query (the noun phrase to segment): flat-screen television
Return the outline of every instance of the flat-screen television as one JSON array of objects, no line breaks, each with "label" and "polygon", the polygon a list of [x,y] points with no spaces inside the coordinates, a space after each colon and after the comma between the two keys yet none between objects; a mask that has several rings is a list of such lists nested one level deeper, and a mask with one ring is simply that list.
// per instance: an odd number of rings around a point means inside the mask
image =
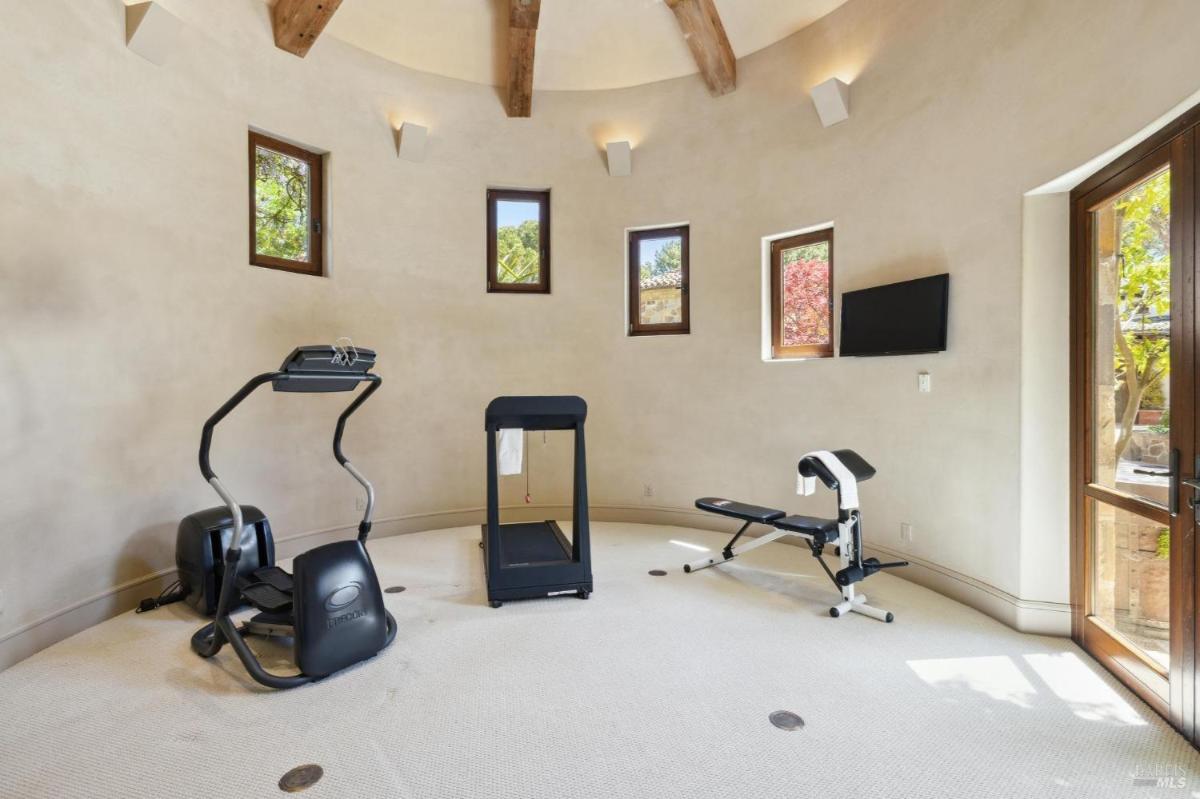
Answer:
[{"label": "flat-screen television", "polygon": [[839,352],[841,356],[871,356],[911,354],[944,351],[947,345],[948,298],[949,274],[933,276],[843,293],[841,303],[841,335]]}]

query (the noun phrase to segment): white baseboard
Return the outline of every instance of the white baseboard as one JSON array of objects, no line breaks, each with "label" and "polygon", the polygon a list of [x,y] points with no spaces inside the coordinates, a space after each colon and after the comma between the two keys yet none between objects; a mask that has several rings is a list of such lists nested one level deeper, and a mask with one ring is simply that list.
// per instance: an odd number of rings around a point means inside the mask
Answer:
[{"label": "white baseboard", "polygon": [[[910,567],[891,572],[978,610],[1019,631],[1043,635],[1070,636],[1070,605],[1022,599],[965,574],[882,547],[869,545],[868,550],[888,560],[908,559]],[[141,599],[158,594],[177,577],[173,568],[140,577],[58,610],[0,637],[0,671],[47,647],[107,619],[135,608]],[[595,521],[664,525],[732,532],[728,520],[694,509],[645,505],[590,505],[590,518]],[[417,532],[482,524],[485,518],[484,508],[478,507],[376,520],[371,535],[378,538]],[[277,558],[287,559],[313,547],[356,534],[357,525],[310,531],[276,539]],[[569,518],[570,508],[565,505],[523,505],[504,508],[506,520],[527,521],[549,518]]]},{"label": "white baseboard", "polygon": [[[867,553],[886,561],[907,560],[910,566],[889,572],[971,607],[1019,631],[1034,634],[1069,637],[1071,633],[1071,609],[1069,604],[1022,599],[1006,591],[952,569],[868,542],[865,548]],[[611,506],[593,507],[592,518],[597,520],[670,525],[734,532],[737,525],[735,521],[694,509],[642,506]],[[802,547],[804,543],[789,536],[780,541]]]},{"label": "white baseboard", "polygon": [[[105,591],[57,610],[0,636],[0,672],[43,649],[110,618],[134,609],[142,599],[157,595],[176,579],[176,569],[169,568],[128,581]],[[378,538],[423,531],[481,524],[485,516],[483,508],[470,508],[376,520],[371,536]],[[305,532],[275,539],[276,557],[281,560],[291,558],[310,548],[357,535],[356,524]],[[507,519],[523,521],[562,517],[570,513],[569,505],[523,505],[503,508]]]},{"label": "white baseboard", "polygon": [[934,563],[915,558],[902,552],[867,543],[867,552],[884,560],[907,560],[910,566],[890,572],[971,607],[1019,631],[1034,634],[1067,637],[1071,635],[1071,609],[1069,604],[1022,599],[1010,593],[964,574]]}]

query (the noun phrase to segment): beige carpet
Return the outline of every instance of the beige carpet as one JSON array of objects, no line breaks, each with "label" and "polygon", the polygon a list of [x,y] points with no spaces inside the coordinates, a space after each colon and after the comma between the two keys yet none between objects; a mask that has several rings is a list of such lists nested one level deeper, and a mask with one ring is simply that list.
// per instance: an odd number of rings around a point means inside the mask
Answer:
[{"label": "beige carpet", "polygon": [[[833,590],[803,549],[771,544],[731,564],[687,576],[679,567],[700,555],[687,545],[718,548],[723,536],[677,528],[597,523],[593,548],[596,592],[589,601],[567,598],[510,603],[495,611],[484,603],[477,527],[375,540],[371,549],[383,584],[408,587],[385,600],[400,624],[397,642],[379,657],[322,683],[278,694],[252,684],[228,648],[213,662],[192,655],[187,640],[201,622],[183,605],[111,619],[0,674],[0,797],[262,797],[280,795],[276,781],[293,766],[317,762],[326,774],[304,797],[604,798],[609,797],[1200,797],[1200,757],[1186,742],[1068,641],[1019,634],[967,608],[888,574],[867,581],[871,601],[897,614],[891,626],[857,615],[835,620],[826,614]],[[802,731],[781,731],[767,721],[775,710],[793,710],[807,722]],[[1143,785],[1156,776],[1182,778],[1187,788]],[[668,577],[647,576],[651,568],[669,569]]]}]

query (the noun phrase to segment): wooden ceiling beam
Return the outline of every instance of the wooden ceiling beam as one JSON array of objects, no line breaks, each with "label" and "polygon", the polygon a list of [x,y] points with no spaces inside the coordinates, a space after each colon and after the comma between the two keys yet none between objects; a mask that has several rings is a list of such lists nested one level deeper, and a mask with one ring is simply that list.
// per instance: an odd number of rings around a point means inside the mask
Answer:
[{"label": "wooden ceiling beam", "polygon": [[534,57],[541,0],[509,0],[508,70],[506,111],[509,117],[531,117]]},{"label": "wooden ceiling beam", "polygon": [[343,0],[277,0],[271,10],[271,17],[275,43],[277,47],[302,58],[306,55],[324,29],[329,20],[339,7]]},{"label": "wooden ceiling beam", "polygon": [[711,92],[718,96],[727,94],[736,88],[736,59],[713,0],[666,0],[667,5],[672,10],[700,71]]}]

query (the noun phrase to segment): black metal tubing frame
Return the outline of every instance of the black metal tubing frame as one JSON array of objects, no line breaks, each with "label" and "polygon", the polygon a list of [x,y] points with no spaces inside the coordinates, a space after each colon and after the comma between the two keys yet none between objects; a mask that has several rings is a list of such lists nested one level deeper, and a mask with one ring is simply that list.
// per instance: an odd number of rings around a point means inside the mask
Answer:
[{"label": "black metal tubing frame", "polygon": [[[196,632],[191,639],[191,646],[196,653],[206,658],[216,655],[226,642],[230,643],[249,674],[259,683],[272,688],[285,689],[309,683],[319,679],[304,674],[278,675],[266,671],[246,643],[229,614],[229,606],[235,589],[237,567],[241,554],[240,542],[242,533],[240,509],[221,485],[210,464],[210,450],[215,427],[235,408],[263,384],[279,380],[314,381],[332,379],[343,381],[349,378],[345,373],[299,375],[281,371],[273,371],[254,376],[204,423],[199,454],[199,464],[202,475],[230,506],[238,527],[225,554],[225,566],[215,619]],[[382,383],[381,376],[365,373],[358,380],[371,383],[339,416],[333,440],[333,453],[339,463],[359,479],[340,447],[347,420]],[[394,617],[385,609],[387,629],[385,648],[393,642],[397,628]],[[359,528],[359,541],[365,544],[371,528],[369,501],[367,513]]]},{"label": "black metal tubing frame", "polygon": [[[755,522],[747,520],[726,545],[722,551],[727,560],[733,558],[732,549],[740,538]],[[774,525],[765,525],[769,527]]]}]

